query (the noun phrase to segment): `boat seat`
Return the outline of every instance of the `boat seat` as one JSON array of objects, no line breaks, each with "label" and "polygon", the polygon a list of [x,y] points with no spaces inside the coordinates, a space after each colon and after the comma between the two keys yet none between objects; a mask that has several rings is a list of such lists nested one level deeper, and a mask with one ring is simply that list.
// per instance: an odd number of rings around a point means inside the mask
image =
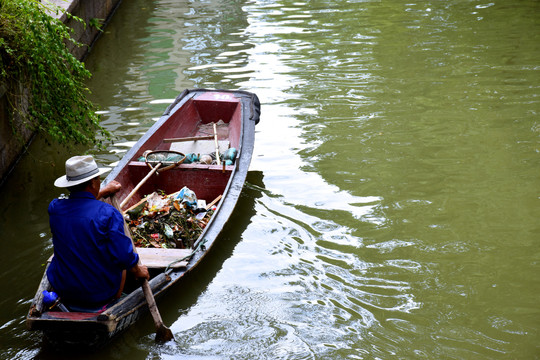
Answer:
[{"label": "boat seat", "polygon": [[[172,142],[170,146],[170,150],[178,152],[185,154],[193,153],[198,154],[208,154],[215,153],[216,149],[215,146],[215,142],[212,140],[199,140],[195,141]],[[225,153],[230,146],[229,140],[219,140],[218,143],[219,152],[222,154]]]},{"label": "boat seat", "polygon": [[[186,267],[189,259],[190,258],[180,261],[177,261],[190,256],[194,252],[190,249],[175,249],[153,248],[137,248],[141,264],[146,266],[149,268],[164,268],[168,267],[173,268],[177,268]],[[47,261],[51,263],[54,254],[49,257]]]},{"label": "boat seat", "polygon": [[[175,249],[153,248],[137,248],[137,252],[139,255],[141,264],[146,266],[149,268],[164,268],[168,267],[173,268],[177,268],[186,267],[190,256],[194,252],[190,249]],[[179,261],[179,260],[186,258],[185,260]]]},{"label": "boat seat", "polygon": [[[137,252],[141,261],[141,264],[146,265],[150,269],[159,269],[169,267],[174,269],[184,267],[186,267],[189,259],[178,261],[190,255],[194,252],[189,249],[169,249],[147,248],[137,248]],[[47,262],[51,262],[54,254],[47,259]]]}]

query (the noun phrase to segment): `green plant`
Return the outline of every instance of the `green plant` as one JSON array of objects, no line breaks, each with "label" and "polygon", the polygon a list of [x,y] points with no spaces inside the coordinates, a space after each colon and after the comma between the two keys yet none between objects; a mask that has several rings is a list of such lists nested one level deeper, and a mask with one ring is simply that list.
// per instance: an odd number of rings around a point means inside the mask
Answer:
[{"label": "green plant", "polygon": [[[89,89],[85,86],[85,82],[91,75],[82,62],[75,58],[68,49],[68,44],[79,46],[71,37],[71,30],[59,20],[47,14],[61,10],[48,2],[42,3],[36,0],[0,0],[0,82],[6,87],[11,115],[18,113],[24,126],[31,131],[40,133],[51,139],[64,145],[81,144],[101,144],[97,137],[98,132],[105,137],[109,137],[108,131],[99,125],[99,116],[96,112],[97,108],[87,97],[90,93]],[[24,92],[18,91],[19,85],[28,91],[28,102],[26,111],[20,111],[24,106]],[[11,123],[15,135],[20,135],[19,130]],[[75,18],[78,22],[83,20]]]},{"label": "green plant", "polygon": [[104,20],[99,18],[91,18],[89,21],[89,26],[96,28],[98,31],[103,32],[102,25],[103,27]]}]

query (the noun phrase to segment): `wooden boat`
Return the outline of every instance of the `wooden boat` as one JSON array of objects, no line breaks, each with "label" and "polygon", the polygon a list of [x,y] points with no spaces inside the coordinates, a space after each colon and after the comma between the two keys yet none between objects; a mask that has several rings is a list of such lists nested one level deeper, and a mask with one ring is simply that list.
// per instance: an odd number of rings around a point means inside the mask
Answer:
[{"label": "wooden boat", "polygon": [[[115,179],[122,184],[122,190],[116,195],[120,200],[125,199],[135,188],[134,194],[121,209],[132,208],[144,200],[144,196],[159,190],[167,194],[175,193],[186,186],[196,194],[198,200],[204,200],[208,204],[218,199],[216,208],[202,233],[189,249],[137,248],[142,263],[149,267],[151,275],[150,285],[156,299],[164,295],[187,274],[195,269],[210,250],[231,215],[244,185],[253,150],[255,126],[259,122],[260,107],[258,97],[251,93],[240,91],[214,90],[185,90],[167,109],[163,115],[121,160],[103,182],[107,183]],[[26,321],[28,329],[42,331],[47,343],[62,347],[69,345],[99,348],[135,323],[149,309],[141,288],[137,287],[115,305],[100,313],[74,312],[61,312],[56,306],[52,310],[43,304],[43,290],[51,290],[45,273],[29,310]],[[225,146],[237,148],[237,154],[233,165],[218,164],[183,163],[153,175],[137,189],[137,185],[152,171],[141,158],[146,151],[178,149],[174,145],[189,146],[200,146],[204,141],[220,145],[225,141]],[[216,123],[214,138],[209,140],[208,127]]]}]

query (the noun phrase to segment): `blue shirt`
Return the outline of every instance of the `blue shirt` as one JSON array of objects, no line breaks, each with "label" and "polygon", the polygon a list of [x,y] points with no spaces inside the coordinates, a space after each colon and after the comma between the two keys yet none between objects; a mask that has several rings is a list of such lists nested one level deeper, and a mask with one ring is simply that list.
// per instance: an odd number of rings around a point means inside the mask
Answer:
[{"label": "blue shirt", "polygon": [[131,239],[124,234],[124,220],[120,212],[111,205],[98,200],[89,192],[70,193],[69,199],[54,199],[49,206],[50,225],[53,237],[54,256],[47,272],[48,279],[54,289],[65,302],[76,304],[103,304],[111,300],[119,290],[123,270],[132,268],[138,261],[138,255],[134,253]]}]

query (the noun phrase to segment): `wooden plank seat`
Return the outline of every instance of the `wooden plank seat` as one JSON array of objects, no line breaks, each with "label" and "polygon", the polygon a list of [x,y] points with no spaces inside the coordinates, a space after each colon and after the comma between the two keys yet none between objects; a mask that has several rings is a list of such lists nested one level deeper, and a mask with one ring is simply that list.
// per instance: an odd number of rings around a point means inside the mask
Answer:
[{"label": "wooden plank seat", "polygon": [[171,268],[177,268],[186,267],[189,258],[181,261],[177,261],[190,256],[192,253],[192,249],[175,249],[153,248],[137,248],[137,252],[139,255],[141,263],[149,268],[165,268],[169,266]]},{"label": "wooden plank seat", "polygon": [[[136,250],[139,255],[140,261],[141,263],[149,268],[167,268],[170,264],[170,268],[177,268],[186,267],[189,259],[178,261],[192,255],[192,249],[175,249],[153,248],[137,248]],[[49,257],[47,261],[51,263],[54,254]]]},{"label": "wooden plank seat", "polygon": [[[202,155],[205,154],[214,154],[216,150],[215,143],[213,140],[201,140],[197,141],[190,141],[172,142],[170,146],[170,150],[179,152],[185,154],[193,153]],[[218,140],[218,146],[220,154],[225,153],[230,146],[229,140]]]}]

